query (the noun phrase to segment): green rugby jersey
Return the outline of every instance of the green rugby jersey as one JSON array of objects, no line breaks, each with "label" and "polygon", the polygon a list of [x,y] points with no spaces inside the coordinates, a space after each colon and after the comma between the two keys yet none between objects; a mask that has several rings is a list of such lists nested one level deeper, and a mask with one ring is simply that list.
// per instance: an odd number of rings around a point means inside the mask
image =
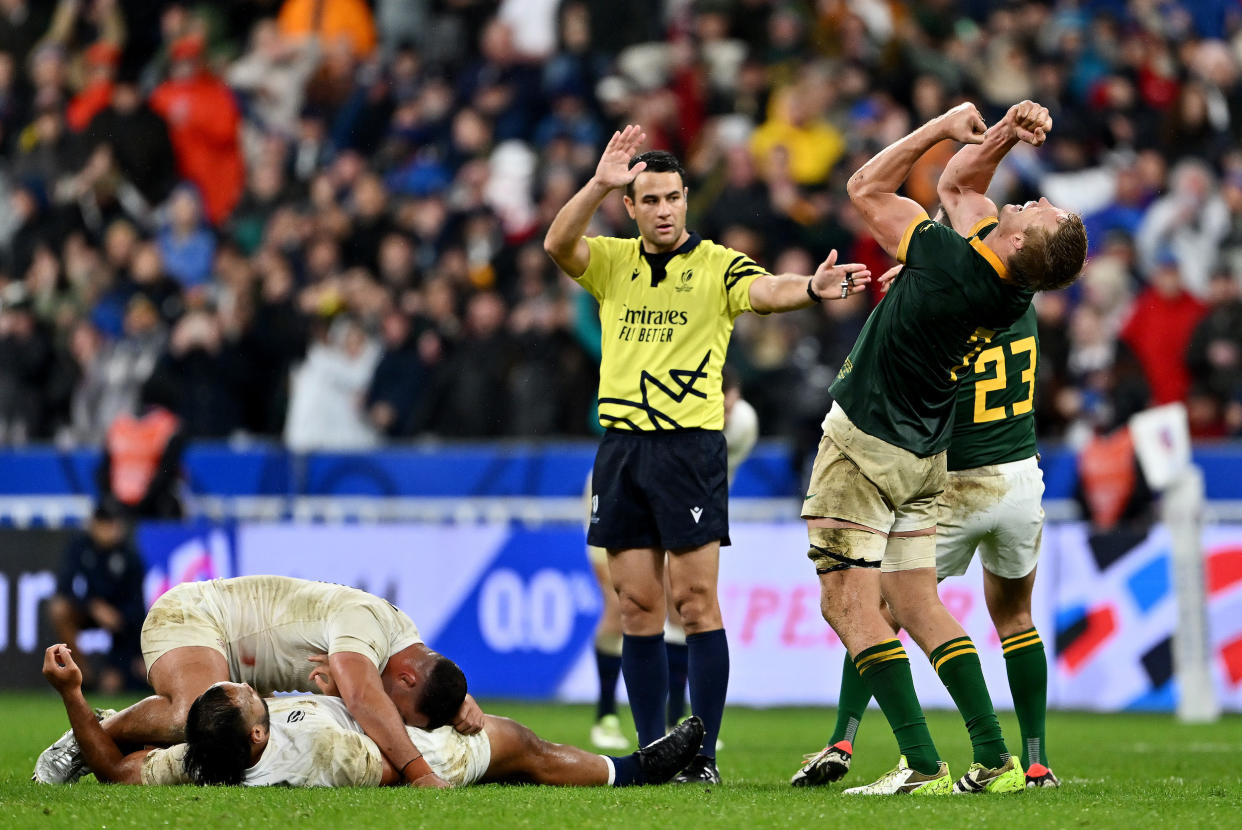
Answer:
[{"label": "green rugby jersey", "polygon": [[1036,315],[1033,305],[1009,328],[996,334],[987,348],[980,352],[971,369],[963,378],[957,391],[952,438],[948,450],[947,461],[949,470],[961,470],[1025,459],[1035,455],[1037,449],[1033,403],[1038,351]]},{"label": "green rugby jersey", "polygon": [[639,238],[586,237],[591,256],[586,271],[577,279],[600,303],[602,357],[600,366],[599,421],[602,427],[634,431],[650,431],[689,428],[723,430],[724,414],[721,374],[734,321],[741,313],[752,310],[749,294],[751,282],[768,273],[745,255],[692,234],[687,242],[669,254],[651,255],[642,251]]},{"label": "green rugby jersey", "polygon": [[951,228],[932,221],[924,214],[910,223],[901,240],[897,258],[907,266],[882,301],[874,308],[830,391],[858,429],[925,458],[948,448],[953,424],[953,406],[958,384],[997,332],[1011,326],[1027,308],[1033,295],[1008,281],[1004,263],[978,238],[979,229],[990,230],[997,220],[993,217],[976,225],[974,235],[966,239]]}]

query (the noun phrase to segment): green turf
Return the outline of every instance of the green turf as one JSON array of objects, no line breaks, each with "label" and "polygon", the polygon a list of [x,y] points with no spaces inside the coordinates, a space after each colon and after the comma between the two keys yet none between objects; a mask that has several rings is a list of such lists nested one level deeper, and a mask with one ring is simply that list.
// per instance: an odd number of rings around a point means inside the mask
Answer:
[{"label": "green turf", "polygon": [[[58,699],[50,695],[0,695],[4,739],[0,743],[0,828],[146,828],[163,825],[231,828],[315,826],[337,830],[373,827],[388,830],[420,826],[508,828],[607,827],[822,827],[841,826],[873,830],[933,827],[1081,828],[1242,827],[1242,717],[1230,717],[1210,726],[1182,726],[1170,717],[1151,715],[1052,714],[1049,719],[1051,762],[1065,784],[1062,789],[1007,796],[962,796],[929,801],[902,797],[863,800],[839,796],[840,785],[819,790],[794,790],[786,784],[803,753],[819,748],[832,726],[830,709],[730,710],[726,716],[721,766],[726,784],[714,786],[576,790],[489,785],[453,791],[232,789],[106,787],[88,779],[77,786],[47,787],[28,782],[35,755],[66,727]],[[548,739],[584,744],[591,714],[585,707],[490,702],[486,710],[518,718]],[[895,746],[880,713],[872,711],[864,723],[848,785],[868,782],[887,770],[895,760]],[[955,773],[964,772],[970,758],[965,732],[955,714],[938,712],[930,714],[933,734]],[[1001,715],[1011,745],[1017,742],[1017,726],[1011,714]]]}]

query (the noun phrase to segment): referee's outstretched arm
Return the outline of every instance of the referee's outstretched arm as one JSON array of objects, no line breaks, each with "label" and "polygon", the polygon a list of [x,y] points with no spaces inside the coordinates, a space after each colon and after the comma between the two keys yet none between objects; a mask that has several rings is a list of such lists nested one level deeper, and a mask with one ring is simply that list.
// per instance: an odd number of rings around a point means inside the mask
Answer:
[{"label": "referee's outstretched arm", "polygon": [[871,280],[871,273],[865,265],[857,263],[836,264],[837,252],[834,248],[811,276],[790,274],[764,276],[752,282],[749,291],[751,306],[756,312],[765,313],[789,311],[805,307],[825,299],[840,299],[863,290]]}]

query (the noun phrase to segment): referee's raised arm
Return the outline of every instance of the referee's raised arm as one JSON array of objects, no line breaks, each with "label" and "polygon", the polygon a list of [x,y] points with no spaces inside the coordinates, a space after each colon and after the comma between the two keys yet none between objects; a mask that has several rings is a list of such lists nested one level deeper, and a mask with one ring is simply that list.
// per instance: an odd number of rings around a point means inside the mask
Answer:
[{"label": "referee's raised arm", "polygon": [[638,125],[628,125],[622,130],[614,133],[602,155],[594,175],[560,210],[549,227],[544,240],[544,249],[564,272],[575,279],[587,270],[590,259],[590,250],[583,236],[592,217],[608,193],[633,181],[645,168],[647,164],[640,162],[631,168],[628,163],[646,140],[646,135]]}]

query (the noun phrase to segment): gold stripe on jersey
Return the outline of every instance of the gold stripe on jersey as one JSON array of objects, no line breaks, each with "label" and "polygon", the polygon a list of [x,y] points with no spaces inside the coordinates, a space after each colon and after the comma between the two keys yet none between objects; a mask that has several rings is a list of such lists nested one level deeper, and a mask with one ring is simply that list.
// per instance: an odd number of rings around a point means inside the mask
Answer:
[{"label": "gold stripe on jersey", "polygon": [[995,216],[988,216],[979,220],[971,227],[966,235],[968,238],[976,235],[982,230],[990,225],[998,223],[998,218]]},{"label": "gold stripe on jersey", "polygon": [[735,317],[752,309],[749,296],[750,284],[769,273],[744,254],[691,234],[687,242],[669,254],[653,255],[643,252],[640,238],[587,237],[591,255],[587,268],[577,281],[600,302],[601,346],[599,421],[602,427],[632,431],[658,431],[691,428],[720,430],[724,424],[721,373]]},{"label": "gold stripe on jersey", "polygon": [[950,370],[950,379],[954,381],[959,380],[959,373],[971,368],[980,353],[996,334],[994,330],[978,327],[968,340],[968,350],[960,362]]},{"label": "gold stripe on jersey", "polygon": [[927,214],[924,212],[919,214],[906,228],[903,233],[900,241],[896,257],[899,262],[905,263],[907,257],[907,253],[910,241],[916,228],[924,222],[930,221]]},{"label": "gold stripe on jersey", "polygon": [[1009,278],[1006,267],[994,251],[990,248],[981,240],[977,237],[970,237],[969,242],[976,252],[986,260],[996,273],[1001,280],[1008,281]]}]

